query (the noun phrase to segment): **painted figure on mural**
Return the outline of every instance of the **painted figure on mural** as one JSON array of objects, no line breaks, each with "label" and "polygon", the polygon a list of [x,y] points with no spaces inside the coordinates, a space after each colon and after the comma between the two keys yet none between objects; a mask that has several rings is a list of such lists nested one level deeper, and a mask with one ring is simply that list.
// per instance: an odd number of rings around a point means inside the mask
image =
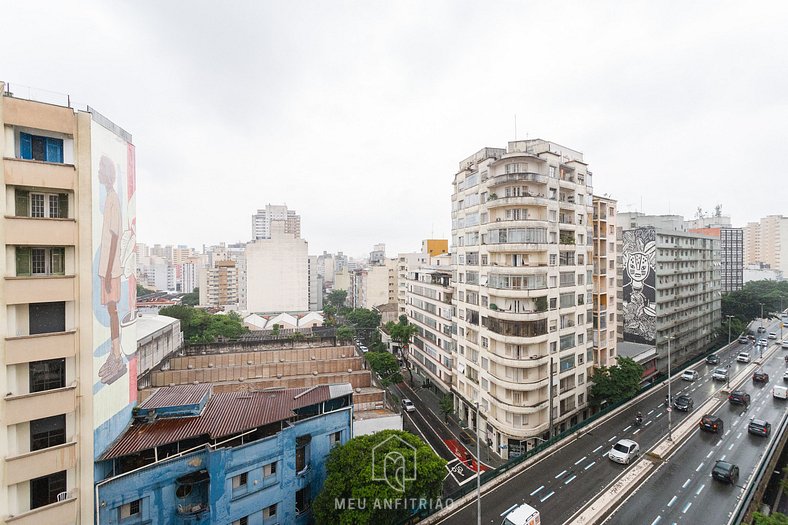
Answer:
[{"label": "painted figure on mural", "polygon": [[121,331],[118,307],[121,297],[121,277],[123,270],[121,265],[120,242],[122,231],[122,216],[120,200],[115,188],[116,174],[113,162],[106,156],[102,156],[99,167],[99,180],[106,190],[106,196],[103,211],[103,222],[101,238],[98,273],[100,280],[101,305],[106,306],[110,321],[111,341],[111,350],[105,362],[99,370],[99,377],[102,383],[111,384],[126,373],[126,365],[123,358],[121,346]]},{"label": "painted figure on mural", "polygon": [[634,334],[648,341],[653,341],[656,334],[656,293],[654,285],[655,278],[656,248],[654,229],[643,228],[624,232],[623,237],[624,274],[623,285],[623,309],[625,333]]}]

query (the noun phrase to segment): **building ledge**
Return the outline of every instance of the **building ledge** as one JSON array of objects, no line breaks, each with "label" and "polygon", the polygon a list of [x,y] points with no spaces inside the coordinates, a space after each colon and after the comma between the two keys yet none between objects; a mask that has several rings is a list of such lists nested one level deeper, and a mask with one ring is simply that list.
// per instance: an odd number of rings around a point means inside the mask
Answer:
[{"label": "building ledge", "polygon": [[[48,275],[12,276],[6,276],[5,279],[7,280],[22,281],[27,280],[34,281],[38,280],[55,279],[72,279],[77,276],[74,274],[46,274]],[[62,333],[61,331],[56,333]],[[51,335],[50,333],[45,335]]]},{"label": "building ledge", "polygon": [[63,500],[15,515],[9,515],[4,518],[6,523],[15,523],[20,525],[48,523],[75,523],[77,514],[77,498],[74,489],[68,491],[69,497]]},{"label": "building ledge", "polygon": [[26,335],[5,337],[5,341],[22,340],[47,337],[57,336],[61,336],[65,334],[76,334],[76,330],[72,329],[61,332],[51,332],[47,333]]},{"label": "building ledge", "polygon": [[77,388],[77,383],[75,380],[71,385],[64,387],[54,389],[44,390],[39,392],[35,392],[22,394],[16,394],[6,395],[4,399],[7,401],[12,401],[21,399],[32,398],[37,396],[41,396],[54,394],[68,391],[73,390]]}]

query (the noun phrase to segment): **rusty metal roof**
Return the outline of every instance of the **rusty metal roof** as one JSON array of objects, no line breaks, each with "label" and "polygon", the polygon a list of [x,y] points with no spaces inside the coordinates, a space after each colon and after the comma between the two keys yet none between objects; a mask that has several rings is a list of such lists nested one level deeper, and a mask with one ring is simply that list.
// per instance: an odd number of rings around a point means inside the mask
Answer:
[{"label": "rusty metal roof", "polygon": [[[331,388],[331,385],[320,385],[308,388],[270,389],[262,391],[217,393],[212,395],[200,416],[170,418],[162,417],[152,422],[133,425],[102,454],[101,460],[113,459],[156,447],[200,436],[207,436],[211,439],[219,439],[272,423],[285,420],[294,415],[295,409],[312,405],[346,394],[353,390]],[[154,396],[163,391],[179,387],[161,388]],[[162,392],[160,396],[172,396],[166,392]]]},{"label": "rusty metal roof", "polygon": [[179,385],[163,388],[159,388],[138,407],[142,409],[150,409],[197,404],[203,399],[205,395],[211,391],[212,384],[208,383],[196,384]]}]

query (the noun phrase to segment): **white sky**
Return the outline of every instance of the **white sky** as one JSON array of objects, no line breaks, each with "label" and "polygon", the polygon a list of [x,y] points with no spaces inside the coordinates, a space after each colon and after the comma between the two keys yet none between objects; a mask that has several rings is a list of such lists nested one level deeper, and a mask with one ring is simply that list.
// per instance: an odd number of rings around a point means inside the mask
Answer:
[{"label": "white sky", "polygon": [[484,146],[503,147],[513,138],[516,113],[519,138],[544,138],[583,152],[594,174],[595,193],[616,197],[621,211],[643,211],[693,216],[698,206],[710,211],[719,203],[737,226],[770,214],[787,214],[788,178],[781,159],[788,142],[788,2],[585,1],[571,2],[364,1],[224,2],[146,0],[123,2],[7,2],[0,17],[0,74],[17,96],[29,97],[26,86],[70,95],[76,104],[89,104],[132,134],[138,151],[138,241],[149,243],[199,245],[250,239],[252,212],[268,203],[285,203],[302,216],[302,234],[314,254],[341,250],[354,256],[368,253],[376,242],[386,242],[388,255],[419,249],[421,238],[450,237],[450,186],[459,161]]}]

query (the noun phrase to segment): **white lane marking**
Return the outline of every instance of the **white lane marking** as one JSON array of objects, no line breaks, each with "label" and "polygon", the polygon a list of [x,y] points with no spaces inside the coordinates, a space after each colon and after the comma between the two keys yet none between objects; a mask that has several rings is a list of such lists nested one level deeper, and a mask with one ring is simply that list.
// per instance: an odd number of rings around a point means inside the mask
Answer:
[{"label": "white lane marking", "polygon": [[686,513],[691,506],[692,504],[692,502],[688,502],[682,510],[682,513],[686,514]]},{"label": "white lane marking", "polygon": [[736,437],[735,439],[739,439],[742,435],[742,432],[739,432]]},{"label": "white lane marking", "polygon": [[577,465],[587,459],[587,456],[585,456],[576,462],[575,461],[575,465]]},{"label": "white lane marking", "polygon": [[603,457],[603,458],[608,456],[609,452],[607,452],[601,456]]},{"label": "white lane marking", "polygon": [[587,470],[592,467],[595,463],[595,461],[592,462],[585,467],[584,470]]},{"label": "white lane marking", "polygon": [[724,436],[728,436],[730,434],[730,430],[727,430],[724,435]]},{"label": "white lane marking", "polygon": [[555,479],[557,479],[563,475],[568,471],[564,470],[563,471],[559,473],[559,474],[555,476]]},{"label": "white lane marking", "polygon": [[609,439],[609,442],[611,442],[617,439],[617,436],[613,436],[613,437]]},{"label": "white lane marking", "polygon": [[651,411],[647,413],[647,415],[651,415],[654,411],[655,413],[655,410],[651,410]]},{"label": "white lane marking", "polygon": [[604,445],[600,445],[600,446],[593,450],[593,453],[595,453],[599,451],[599,450],[603,448]]},{"label": "white lane marking", "polygon": [[640,429],[638,429],[634,431],[633,434],[634,435],[638,433],[639,431],[640,433]]},{"label": "white lane marking", "polygon": [[625,432],[629,430],[631,427],[632,429],[632,425],[630,425],[623,429],[623,432]]},{"label": "white lane marking", "polygon": [[660,412],[662,413],[657,414],[655,417],[656,418],[662,417],[661,416],[665,413]]},{"label": "white lane marking", "polygon": [[702,468],[703,468],[704,464],[705,463],[701,462],[696,469],[696,473],[697,472]]},{"label": "white lane marking", "polygon": [[565,485],[569,484],[569,483],[575,479],[576,479],[576,475],[573,475],[565,481],[564,482]]},{"label": "white lane marking", "polygon": [[710,451],[706,456],[707,459],[710,458],[710,457],[713,453],[713,451]]},{"label": "white lane marking", "polygon": [[544,489],[544,484],[537,489],[533,491],[530,495],[531,496],[533,496],[543,489]]},{"label": "white lane marking", "polygon": [[728,448],[729,451],[732,450],[733,446],[734,448],[735,443],[731,443],[731,444]]},{"label": "white lane marking", "polygon": [[699,495],[701,491],[705,488],[705,484],[702,484],[698,489],[695,494],[697,496]]},{"label": "white lane marking", "polygon": [[677,500],[677,496],[674,495],[670,501],[667,505],[668,507],[672,507],[673,503]]},{"label": "white lane marking", "polygon": [[657,525],[661,519],[661,516],[657,516],[651,524],[652,525]]},{"label": "white lane marking", "polygon": [[687,489],[685,488],[690,484],[691,480],[688,478],[682,486],[683,489]]},{"label": "white lane marking", "polygon": [[653,422],[651,421],[649,421],[645,423],[644,427],[647,426]]},{"label": "white lane marking", "polygon": [[540,498],[540,502],[543,502],[550,498],[553,494],[554,496],[554,491],[553,491],[548,494]]},{"label": "white lane marking", "polygon": [[720,458],[720,461],[724,461],[726,457],[726,455],[722,455]]}]

